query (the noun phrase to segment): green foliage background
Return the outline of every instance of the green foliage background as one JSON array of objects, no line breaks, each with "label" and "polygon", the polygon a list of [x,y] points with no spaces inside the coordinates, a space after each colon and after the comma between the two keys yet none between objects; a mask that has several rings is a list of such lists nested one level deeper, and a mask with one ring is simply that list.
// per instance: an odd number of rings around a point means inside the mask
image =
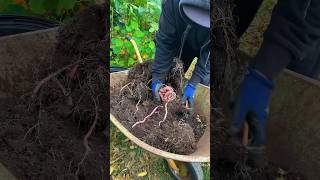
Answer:
[{"label": "green foliage background", "polygon": [[57,21],[62,22],[66,21],[76,14],[75,13],[89,5],[93,4],[95,0],[0,0],[0,15],[7,14],[21,15],[30,16],[38,16]]},{"label": "green foliage background", "polygon": [[143,60],[151,59],[154,58],[155,49],[155,45],[153,41],[154,37],[154,34],[158,28],[158,23],[160,15],[161,9],[161,0],[134,0],[136,1],[128,0],[111,0],[111,12],[110,16],[111,28],[111,49],[110,53],[111,61],[111,66],[118,67],[131,67],[137,62],[137,58],[133,47],[131,43],[124,38],[128,35],[132,37],[137,44],[141,54]]}]

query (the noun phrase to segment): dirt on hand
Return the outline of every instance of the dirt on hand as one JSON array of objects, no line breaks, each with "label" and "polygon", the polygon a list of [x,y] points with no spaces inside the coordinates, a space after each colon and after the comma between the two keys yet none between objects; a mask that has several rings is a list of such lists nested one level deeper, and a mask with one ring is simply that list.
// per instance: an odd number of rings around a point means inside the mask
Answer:
[{"label": "dirt on hand", "polygon": [[[194,113],[189,113],[182,106],[180,82],[182,78],[178,76],[180,70],[172,68],[171,72],[168,74],[166,82],[167,87],[163,88],[161,96],[168,101],[159,104],[153,101],[150,88],[151,82],[151,61],[147,61],[142,64],[138,64],[129,71],[128,78],[124,84],[113,87],[110,90],[111,112],[133,135],[150,145],[168,152],[180,154],[192,154],[196,149],[196,145],[198,141],[203,134],[206,126],[206,120]],[[170,97],[165,97],[165,93],[172,91],[171,87],[173,88],[176,94],[176,98]]]},{"label": "dirt on hand", "polygon": [[40,73],[34,77],[33,91],[26,95],[18,94],[13,97],[9,97],[0,103],[0,161],[19,179],[108,179],[106,160],[108,156],[107,152],[107,140],[103,132],[108,121],[106,112],[109,107],[108,96],[109,85],[108,70],[104,65],[106,61],[108,39],[106,33],[107,4],[102,5],[94,5],[85,9],[75,16],[70,22],[60,27],[58,37],[58,45],[53,56],[48,58],[47,66],[52,68],[50,73],[47,69],[37,69]]}]

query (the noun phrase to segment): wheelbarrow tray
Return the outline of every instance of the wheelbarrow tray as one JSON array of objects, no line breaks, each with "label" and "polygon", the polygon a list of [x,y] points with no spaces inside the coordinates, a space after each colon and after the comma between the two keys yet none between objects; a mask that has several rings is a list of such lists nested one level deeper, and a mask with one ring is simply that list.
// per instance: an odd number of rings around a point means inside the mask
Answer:
[{"label": "wheelbarrow tray", "polygon": [[[188,155],[184,155],[167,152],[160,149],[154,147],[142,141],[126,129],[122,124],[115,116],[110,113],[110,119],[115,126],[129,139],[142,148],[154,154],[161,156],[165,158],[170,159],[186,162],[209,162],[210,160],[210,101],[210,89],[208,86],[200,85],[197,88],[195,96],[195,103],[194,108],[195,112],[205,117],[207,121],[207,125],[205,131],[203,135],[198,142],[196,150],[194,153]],[[115,86],[119,87],[123,86],[126,80],[128,75],[128,71],[122,71],[120,72],[111,73],[110,78],[110,86],[115,88]]]}]

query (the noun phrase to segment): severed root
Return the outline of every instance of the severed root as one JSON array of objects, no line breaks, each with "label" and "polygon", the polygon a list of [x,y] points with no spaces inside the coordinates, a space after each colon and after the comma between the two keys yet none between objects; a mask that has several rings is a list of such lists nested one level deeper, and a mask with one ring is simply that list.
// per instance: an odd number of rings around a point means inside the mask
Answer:
[{"label": "severed root", "polygon": [[134,114],[135,115],[138,111],[139,110],[138,106],[141,100],[141,95],[138,102],[136,105],[136,110]]},{"label": "severed root", "polygon": [[[169,102],[174,100],[176,98],[176,94],[173,89],[173,88],[169,86],[165,86],[159,90],[159,94],[162,101],[165,102],[165,114],[163,120],[159,122],[159,126],[165,121],[168,113],[168,109],[167,107]],[[164,107],[162,106],[157,106],[152,112],[141,121],[136,122],[132,127],[133,129],[136,125],[144,123],[150,116],[154,114],[159,107]],[[136,110],[135,114],[138,110],[138,106],[137,105],[139,104],[140,100],[139,101],[136,105]]]},{"label": "severed root", "polygon": [[76,172],[75,175],[77,176],[80,170],[80,166],[81,166],[91,150],[91,149],[88,143],[88,140],[91,135],[92,134],[95,127],[97,123],[99,116],[98,110],[98,106],[95,99],[92,96],[93,101],[95,105],[95,117],[94,121],[91,126],[89,130],[85,135],[83,139],[83,144],[85,148],[85,153],[83,157],[79,163],[78,162],[78,167]]},{"label": "severed root", "polygon": [[166,102],[165,105],[165,115],[162,121],[159,122],[159,127],[161,124],[161,123],[165,121],[167,116],[167,111],[168,113],[167,106],[168,102]]},{"label": "severed root", "polygon": [[162,108],[164,106],[159,106],[155,107],[153,111],[141,121],[136,122],[132,127],[133,129],[136,125],[144,123],[147,119],[148,118],[154,114],[158,108]]},{"label": "severed root", "polygon": [[32,93],[32,98],[34,99],[38,92],[42,86],[53,78],[54,78],[59,74],[66,70],[71,68],[73,66],[79,63],[80,61],[81,60],[77,61],[76,62],[61,68],[62,69],[60,69],[46,77],[47,78],[42,79],[34,89]]},{"label": "severed root", "polygon": [[127,87],[129,90],[132,96],[133,93],[129,87],[128,86],[133,83],[131,82],[130,82],[128,83],[121,88],[119,94],[121,94],[123,90],[123,89]]}]

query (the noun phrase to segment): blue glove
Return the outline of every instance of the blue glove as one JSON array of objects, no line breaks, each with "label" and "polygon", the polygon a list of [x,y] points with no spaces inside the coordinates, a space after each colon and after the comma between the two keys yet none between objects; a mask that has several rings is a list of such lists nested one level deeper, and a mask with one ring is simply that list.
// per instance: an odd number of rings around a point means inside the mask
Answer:
[{"label": "blue glove", "polygon": [[274,86],[274,81],[266,77],[260,73],[253,69],[249,68],[248,67],[248,71],[240,87],[240,92],[234,108],[233,124],[231,128],[231,134],[235,134],[240,132],[243,123],[247,119],[249,126],[251,134],[252,132],[253,137],[251,145],[254,146],[261,146],[265,145],[266,141],[265,126],[265,122],[267,117],[269,100],[272,90]]},{"label": "blue glove", "polygon": [[186,105],[187,100],[188,102],[189,107],[187,108],[192,108],[194,103],[194,96],[196,88],[196,87],[189,83],[188,82],[184,90],[184,94],[182,100],[182,104],[185,105]]},{"label": "blue glove", "polygon": [[159,91],[163,86],[164,88],[164,84],[159,80],[155,80],[157,81],[152,81],[152,86],[151,84],[152,88],[152,93],[153,99],[157,102],[161,102],[160,95],[159,96]]}]

